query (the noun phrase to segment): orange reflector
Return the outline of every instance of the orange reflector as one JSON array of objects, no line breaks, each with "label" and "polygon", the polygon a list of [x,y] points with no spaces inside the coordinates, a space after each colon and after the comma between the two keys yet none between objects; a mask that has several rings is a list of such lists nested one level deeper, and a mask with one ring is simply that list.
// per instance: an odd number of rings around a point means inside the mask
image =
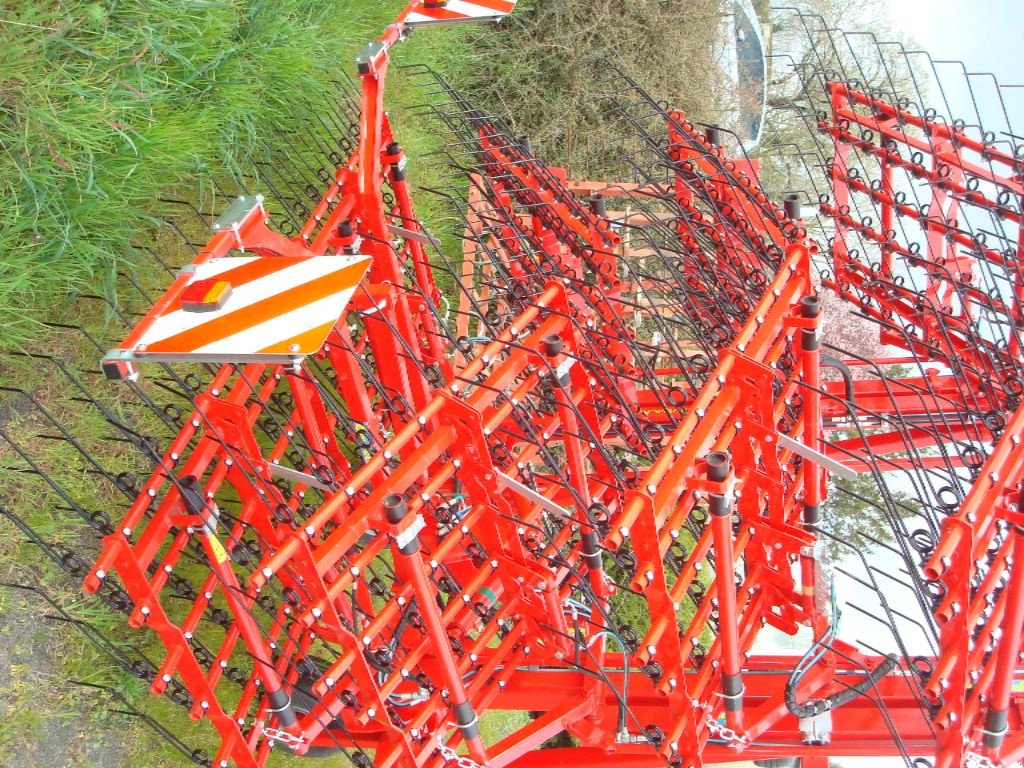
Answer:
[{"label": "orange reflector", "polygon": [[213,278],[209,278],[192,282],[183,292],[181,298],[181,306],[184,311],[205,312],[217,310],[224,306],[231,294],[232,290],[230,282]]}]

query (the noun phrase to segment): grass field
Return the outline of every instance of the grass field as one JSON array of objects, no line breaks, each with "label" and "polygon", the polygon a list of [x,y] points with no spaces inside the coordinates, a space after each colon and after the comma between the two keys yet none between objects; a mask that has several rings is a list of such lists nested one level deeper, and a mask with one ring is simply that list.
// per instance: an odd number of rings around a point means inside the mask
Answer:
[{"label": "grass field", "polygon": [[[72,1],[58,4],[22,3],[0,23],[0,199],[0,321],[8,343],[28,344],[43,332],[36,323],[51,311],[52,302],[83,286],[111,292],[117,269],[133,262],[132,246],[153,224],[157,198],[171,190],[190,193],[216,177],[237,176],[248,164],[254,149],[269,142],[291,118],[297,94],[310,103],[331,99],[331,80],[351,71],[353,54],[391,20],[401,4],[347,0],[325,3],[308,0],[130,0],[116,3]],[[458,32],[437,30],[404,46],[399,55],[432,64],[452,61]]]}]

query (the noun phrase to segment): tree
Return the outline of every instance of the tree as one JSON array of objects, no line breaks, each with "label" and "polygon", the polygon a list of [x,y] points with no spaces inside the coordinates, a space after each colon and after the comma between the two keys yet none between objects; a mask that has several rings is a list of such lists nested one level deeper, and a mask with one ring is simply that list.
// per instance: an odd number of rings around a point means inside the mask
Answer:
[{"label": "tree", "polygon": [[[822,509],[822,528],[828,533],[823,538],[832,559],[837,561],[851,555],[851,549],[870,549],[878,544],[889,544],[894,542],[903,520],[920,514],[920,505],[913,497],[891,486],[882,462],[877,472],[866,472],[851,480],[833,476],[829,483],[827,496]],[[832,440],[838,440],[870,435],[883,429],[832,433]]]},{"label": "tree", "polygon": [[910,54],[904,40],[889,27],[880,0],[850,3],[833,0],[803,0],[771,13],[771,70],[763,136],[759,151],[762,182],[772,196],[800,190],[813,205],[820,195],[828,193],[825,168],[832,156],[831,141],[817,132],[818,115],[831,111],[826,85],[829,80],[847,82],[887,100],[921,103],[927,88],[917,72],[920,68],[916,54]]},{"label": "tree", "polygon": [[535,148],[547,163],[567,166],[575,177],[601,178],[619,151],[620,125],[604,109],[603,98],[619,87],[609,79],[611,63],[638,79],[655,97],[709,121],[722,80],[712,53],[728,3],[723,0],[689,0],[684,5],[664,0],[634,0],[624,3],[613,0],[524,0],[498,30],[482,27],[472,30],[469,46],[478,53],[473,64],[455,73],[456,83],[480,108],[507,119],[517,134],[529,136]]}]

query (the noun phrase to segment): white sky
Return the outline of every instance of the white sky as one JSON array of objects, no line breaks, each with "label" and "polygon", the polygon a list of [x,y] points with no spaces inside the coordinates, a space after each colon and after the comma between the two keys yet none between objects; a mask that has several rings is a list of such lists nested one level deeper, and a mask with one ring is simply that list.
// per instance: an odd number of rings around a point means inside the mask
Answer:
[{"label": "white sky", "polygon": [[[999,114],[992,81],[980,73],[993,73],[1003,86],[1017,85],[1021,88],[1004,88],[1003,101],[1018,134],[1024,133],[1024,57],[1020,54],[1024,38],[1024,2],[1020,0],[886,0],[891,21],[894,27],[908,36],[936,59],[963,60],[968,72],[980,74],[971,77],[972,87],[978,95],[983,122],[987,128],[997,132],[1006,129]],[[954,114],[949,117],[962,117],[972,123],[969,104],[959,102],[965,95],[954,93],[948,95],[956,110],[968,110],[967,114]],[[940,67],[944,82],[964,78],[951,64]],[[941,104],[933,104],[940,112],[944,111]]]},{"label": "white sky", "polygon": [[987,71],[995,73],[1003,83],[1024,83],[1024,60],[1020,55],[1021,38],[1024,33],[1024,5],[1018,0],[888,0],[889,12],[894,25],[909,35],[936,58],[954,58],[964,60],[972,71]]}]

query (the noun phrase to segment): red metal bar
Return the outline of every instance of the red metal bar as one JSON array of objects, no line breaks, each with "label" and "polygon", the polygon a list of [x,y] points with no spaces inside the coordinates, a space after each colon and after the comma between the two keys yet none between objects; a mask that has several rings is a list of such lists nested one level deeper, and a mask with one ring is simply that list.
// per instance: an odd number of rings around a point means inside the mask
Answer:
[{"label": "red metal bar", "polygon": [[[406,573],[412,584],[420,611],[427,625],[429,634],[436,644],[434,649],[448,687],[456,722],[469,748],[471,756],[480,764],[487,765],[487,754],[480,738],[477,715],[467,697],[462,678],[451,652],[446,631],[436,604],[437,595],[424,571],[419,555],[418,535],[415,529],[407,529],[396,537],[394,547],[396,555],[405,565]],[[388,521],[394,525],[401,523],[409,511],[404,499],[396,494],[389,494],[383,501]]]},{"label": "red metal bar", "polygon": [[[801,317],[812,322],[809,327],[802,327],[800,333],[801,365],[802,378],[806,387],[802,392],[803,399],[804,443],[814,451],[820,451],[821,427],[820,358],[821,343],[818,336],[817,323],[821,310],[820,302],[817,297],[808,296],[801,299],[800,306]],[[817,462],[809,461],[804,463],[804,501],[803,522],[808,525],[815,525],[819,522],[822,498],[823,470]]]},{"label": "red metal bar", "polygon": [[1008,728],[1009,709],[1011,704],[1011,693],[1018,666],[1022,632],[1024,628],[1024,531],[1018,525],[1012,528],[1013,546],[1013,561],[1005,597],[1008,606],[1002,623],[1003,631],[999,641],[993,687],[984,726],[984,745],[996,754],[1004,741]]},{"label": "red metal bar", "polygon": [[[709,507],[716,554],[716,589],[718,597],[722,648],[722,693],[728,726],[734,729],[742,729],[743,719],[743,683],[741,675],[742,661],[740,653],[738,616],[736,600],[731,505],[724,488],[722,492],[712,492],[709,497]],[[730,474],[730,459],[726,453],[714,452],[707,456],[707,477],[711,483],[725,484]]]}]

